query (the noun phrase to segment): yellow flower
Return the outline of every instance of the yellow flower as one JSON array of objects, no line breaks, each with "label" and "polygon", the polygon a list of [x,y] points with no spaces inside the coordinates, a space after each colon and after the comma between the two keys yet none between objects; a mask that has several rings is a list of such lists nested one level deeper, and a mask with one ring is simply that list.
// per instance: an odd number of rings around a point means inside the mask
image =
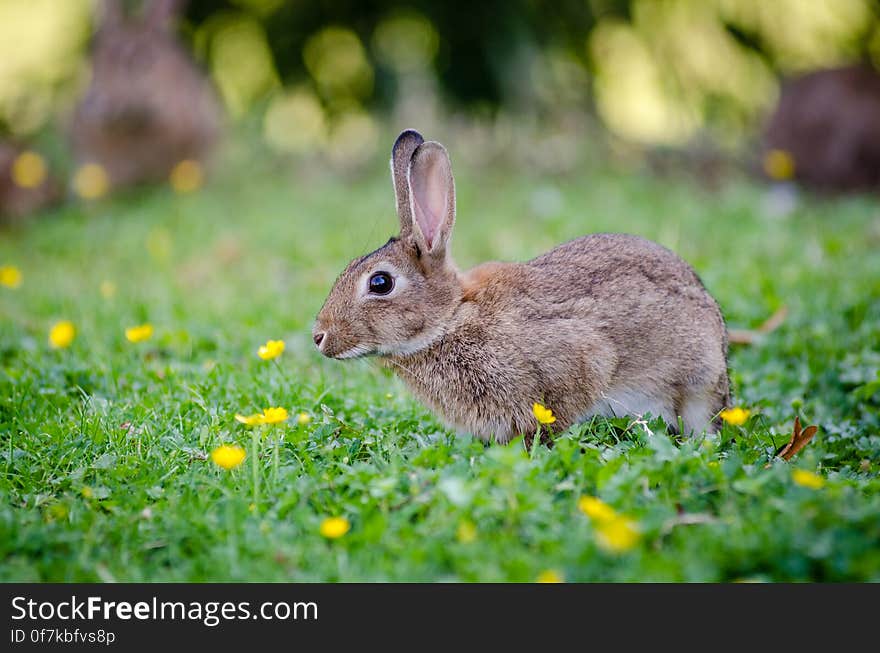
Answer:
[{"label": "yellow flower", "polygon": [[551,569],[540,572],[536,579],[536,583],[564,583],[564,578],[558,571]]},{"label": "yellow flower", "polygon": [[282,422],[288,419],[288,411],[282,407],[277,407],[273,408],[266,408],[263,412],[263,423],[268,424],[272,424]]},{"label": "yellow flower", "polygon": [[578,502],[578,508],[586,515],[596,520],[605,521],[614,519],[618,516],[613,508],[606,503],[595,497],[589,496],[582,496]]},{"label": "yellow flower", "polygon": [[84,486],[81,490],[81,494],[84,498],[89,499],[93,498],[94,494],[93,490],[89,487],[88,486]]},{"label": "yellow flower", "polygon": [[101,197],[106,194],[109,189],[109,179],[106,171],[101,165],[94,163],[89,163],[80,167],[75,174],[73,180],[73,189],[79,196],[85,199],[96,199]]},{"label": "yellow flower", "polygon": [[302,412],[297,415],[297,423],[301,425],[306,425],[311,421],[311,417],[308,413]]},{"label": "yellow flower", "polygon": [[345,517],[330,517],[324,519],[320,526],[320,534],[326,538],[331,539],[336,539],[341,537],[347,533],[350,529],[350,523]]},{"label": "yellow flower", "polygon": [[750,415],[750,410],[739,407],[722,410],[719,414],[723,421],[734,426],[739,426],[745,423]]},{"label": "yellow flower", "polygon": [[23,276],[19,268],[11,265],[0,266],[0,285],[13,289],[17,288],[22,284]]},{"label": "yellow flower", "polygon": [[230,470],[240,465],[244,460],[246,456],[245,450],[241,447],[236,445],[221,445],[212,451],[211,458],[214,463],[225,470]]},{"label": "yellow flower", "polygon": [[792,480],[798,485],[812,489],[821,489],[825,484],[825,479],[821,476],[806,470],[797,469],[792,472]]},{"label": "yellow flower", "polygon": [[763,166],[764,170],[769,177],[776,180],[785,180],[790,179],[794,176],[795,168],[795,163],[794,159],[790,153],[786,151],[777,149],[771,149],[765,155],[763,161]]},{"label": "yellow flower", "polygon": [[266,408],[262,413],[245,416],[240,414],[235,414],[235,419],[241,423],[249,426],[267,424],[273,424],[282,422],[288,419],[288,411],[282,407],[276,407],[274,408]]},{"label": "yellow flower", "polygon": [[551,410],[538,403],[533,403],[533,413],[535,417],[540,424],[550,424],[555,423],[556,419]]},{"label": "yellow flower", "polygon": [[116,284],[108,280],[103,280],[100,285],[100,293],[104,299],[111,299],[115,296],[116,292]]},{"label": "yellow flower", "polygon": [[133,343],[139,343],[147,340],[152,337],[154,330],[153,325],[146,323],[141,325],[130,327],[125,330],[125,335],[128,340]]},{"label": "yellow flower", "polygon": [[264,345],[259,347],[258,352],[257,351],[259,357],[264,360],[269,360],[277,357],[285,350],[285,344],[283,340],[270,340]]},{"label": "yellow flower", "polygon": [[640,537],[636,524],[628,518],[619,514],[608,504],[595,497],[583,496],[578,500],[578,508],[593,520],[596,533],[596,540],[601,549],[614,553],[619,553],[630,549],[636,545]]},{"label": "yellow flower", "polygon": [[24,151],[14,160],[11,172],[11,176],[14,183],[20,187],[30,189],[39,187],[47,177],[47,167],[44,158],[40,155],[32,151]]},{"label": "yellow flower", "polygon": [[596,528],[596,540],[600,548],[612,553],[621,553],[632,549],[639,541],[640,535],[634,522],[627,518],[621,516],[617,516],[612,519],[598,522]]},{"label": "yellow flower", "polygon": [[262,414],[255,414],[246,416],[240,414],[236,414],[235,419],[241,423],[250,426],[255,425],[262,424]]},{"label": "yellow flower", "polygon": [[182,194],[192,192],[199,189],[203,183],[203,173],[201,165],[197,161],[191,160],[183,160],[174,166],[169,175],[169,182],[175,192]]},{"label": "yellow flower", "polygon": [[456,532],[456,537],[459,542],[463,544],[468,544],[476,540],[477,536],[477,528],[470,520],[464,520],[459,523]]},{"label": "yellow flower", "polygon": [[73,323],[67,320],[58,322],[51,327],[48,339],[52,348],[67,348],[74,340],[76,333]]}]

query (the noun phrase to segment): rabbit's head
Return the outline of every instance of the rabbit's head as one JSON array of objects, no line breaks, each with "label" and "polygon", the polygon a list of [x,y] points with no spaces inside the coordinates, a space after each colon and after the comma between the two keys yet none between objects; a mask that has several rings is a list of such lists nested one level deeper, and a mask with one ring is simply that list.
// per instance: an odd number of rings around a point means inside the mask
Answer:
[{"label": "rabbit's head", "polygon": [[437,142],[425,142],[416,131],[406,130],[397,138],[392,151],[391,166],[401,233],[375,251],[352,261],[338,278],[317,317],[313,332],[315,344],[325,356],[340,359],[372,355],[406,355],[425,348],[441,336],[462,293],[457,271],[449,255],[449,243],[455,217],[455,192],[450,162],[445,148]]}]

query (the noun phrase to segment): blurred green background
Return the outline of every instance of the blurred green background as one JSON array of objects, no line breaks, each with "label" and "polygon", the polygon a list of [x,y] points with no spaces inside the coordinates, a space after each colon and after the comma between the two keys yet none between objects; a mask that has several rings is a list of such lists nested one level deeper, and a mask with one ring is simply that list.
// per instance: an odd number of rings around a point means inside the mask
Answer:
[{"label": "blurred green background", "polygon": [[[584,152],[608,144],[612,157],[633,155],[624,144],[683,146],[708,138],[721,149],[741,148],[753,137],[778,94],[781,76],[860,60],[880,63],[880,1],[868,0],[602,0],[452,2],[228,0],[192,0],[184,5],[178,33],[217,85],[233,125],[246,125],[268,149],[283,155],[322,155],[330,165],[360,166],[385,147],[383,127],[419,126],[425,133],[458,133],[465,155],[479,160],[496,154],[518,155],[524,142],[550,150],[525,155],[532,164],[561,168],[575,165]],[[20,140],[57,130],[89,81],[88,47],[100,4],[87,0],[0,0],[0,132]],[[577,147],[585,138],[593,147]]]}]

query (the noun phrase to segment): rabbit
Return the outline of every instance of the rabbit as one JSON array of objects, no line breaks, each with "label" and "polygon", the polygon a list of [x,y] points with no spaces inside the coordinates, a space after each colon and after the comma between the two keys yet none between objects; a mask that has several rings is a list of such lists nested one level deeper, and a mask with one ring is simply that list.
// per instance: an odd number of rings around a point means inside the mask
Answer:
[{"label": "rabbit", "polygon": [[880,190],[880,73],[867,64],[857,64],[852,66],[815,71],[787,81],[783,86],[779,101],[764,130],[762,152],[765,162],[768,153],[774,150],[786,153],[790,158],[792,169],[784,171],[806,187],[825,192]]},{"label": "rabbit", "polygon": [[[396,140],[390,159],[401,233],[373,252],[353,260],[338,277],[315,321],[312,340],[323,355],[337,360],[375,355],[452,429],[504,444],[521,434],[530,443],[538,428],[532,405],[538,402],[551,409],[557,420],[548,427],[553,435],[593,416],[644,415],[661,416],[674,432],[680,416],[686,434],[717,428],[717,414],[729,404],[726,326],[718,306],[689,264],[664,247],[633,235],[601,233],[579,237],[525,263],[489,262],[461,272],[451,258],[450,242],[456,215],[454,181],[448,152],[439,142],[425,141],[416,131],[406,130]],[[542,427],[542,441],[549,429]]]},{"label": "rabbit", "polygon": [[164,181],[177,163],[187,159],[204,163],[218,140],[223,118],[219,99],[210,81],[190,58],[173,34],[172,25],[181,7],[181,0],[151,0],[144,3],[142,15],[127,19],[118,0],[104,0],[92,58],[92,78],[86,93],[76,107],[70,125],[70,135],[76,159],[80,164],[97,163],[104,168],[111,186],[118,187]]},{"label": "rabbit", "polygon": [[[17,161],[28,151],[19,144],[11,141],[0,140],[0,224],[21,218],[49,207],[61,201],[61,186],[46,167],[45,161],[40,158],[42,169],[29,182],[23,183],[21,179],[17,179],[14,170]],[[34,152],[31,156],[38,157]]]}]

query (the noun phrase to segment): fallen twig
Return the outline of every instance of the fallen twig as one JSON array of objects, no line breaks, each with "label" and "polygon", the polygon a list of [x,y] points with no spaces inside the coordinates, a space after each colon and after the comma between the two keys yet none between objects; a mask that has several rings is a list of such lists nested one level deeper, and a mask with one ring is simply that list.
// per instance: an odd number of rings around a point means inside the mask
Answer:
[{"label": "fallen twig", "polygon": [[774,331],[783,323],[787,316],[788,312],[787,306],[783,305],[772,314],[768,319],[755,329],[731,329],[728,333],[730,343],[735,344],[753,344],[762,337]]}]

